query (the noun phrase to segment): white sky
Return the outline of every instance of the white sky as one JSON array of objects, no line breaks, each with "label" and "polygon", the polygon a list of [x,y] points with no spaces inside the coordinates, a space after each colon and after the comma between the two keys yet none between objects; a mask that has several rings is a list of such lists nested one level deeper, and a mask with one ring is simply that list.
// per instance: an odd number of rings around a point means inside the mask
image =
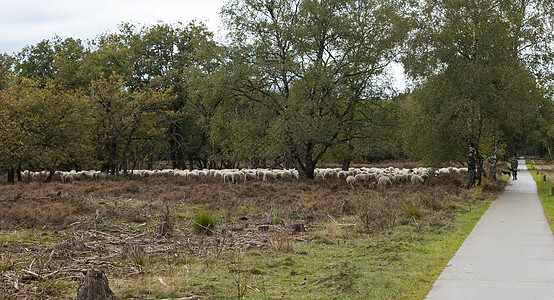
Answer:
[{"label": "white sky", "polygon": [[125,22],[144,25],[152,25],[159,21],[167,23],[174,23],[181,22],[185,24],[193,20],[200,21],[207,25],[209,30],[215,33],[219,31],[220,19],[219,13],[226,0],[0,0],[0,53],[14,54],[28,45],[34,45],[45,39],[50,39],[57,35],[62,38],[71,37],[78,38],[84,41],[91,39],[105,32],[116,32],[118,24]]}]

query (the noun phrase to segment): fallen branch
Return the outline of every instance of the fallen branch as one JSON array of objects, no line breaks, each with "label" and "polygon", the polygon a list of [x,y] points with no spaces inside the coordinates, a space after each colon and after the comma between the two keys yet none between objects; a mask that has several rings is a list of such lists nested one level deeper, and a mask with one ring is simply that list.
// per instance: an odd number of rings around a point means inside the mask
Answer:
[{"label": "fallen branch", "polygon": [[27,274],[32,276],[30,277],[32,278],[26,278],[30,280],[31,279],[43,279],[43,277],[36,273],[30,270],[22,269],[22,272]]},{"label": "fallen branch", "polygon": [[135,239],[148,235],[151,232],[146,232],[135,236],[129,237],[124,239],[123,241],[126,241],[124,242]]}]

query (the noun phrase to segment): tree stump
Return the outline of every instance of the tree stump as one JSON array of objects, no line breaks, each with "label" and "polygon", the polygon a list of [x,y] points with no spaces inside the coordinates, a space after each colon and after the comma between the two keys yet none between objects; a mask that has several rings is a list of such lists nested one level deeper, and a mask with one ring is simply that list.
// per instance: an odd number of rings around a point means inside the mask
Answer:
[{"label": "tree stump", "polygon": [[171,236],[172,230],[172,226],[166,221],[163,222],[158,225],[158,227],[157,232],[159,236],[165,237],[166,236]]},{"label": "tree stump", "polygon": [[305,232],[306,230],[304,224],[298,223],[294,223],[296,224],[291,224],[287,227],[295,233],[300,232]]},{"label": "tree stump", "polygon": [[259,225],[258,228],[258,230],[264,232],[268,232],[270,228],[270,225]]},{"label": "tree stump", "polygon": [[111,290],[109,287],[107,278],[100,269],[87,269],[82,278],[81,276],[79,285],[78,290],[77,300],[119,300]]}]

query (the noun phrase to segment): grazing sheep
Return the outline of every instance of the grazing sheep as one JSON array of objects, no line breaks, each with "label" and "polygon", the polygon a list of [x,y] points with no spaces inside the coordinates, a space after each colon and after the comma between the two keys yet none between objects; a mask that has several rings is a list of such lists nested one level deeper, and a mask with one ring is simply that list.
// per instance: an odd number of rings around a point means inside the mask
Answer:
[{"label": "grazing sheep", "polygon": [[281,178],[284,179],[299,179],[299,178],[298,174],[296,170],[283,170],[281,173]]},{"label": "grazing sheep", "polygon": [[329,170],[325,170],[323,174],[324,179],[333,178],[337,176],[337,171],[335,169],[331,169]]},{"label": "grazing sheep", "polygon": [[449,169],[447,168],[442,168],[440,169],[435,172],[435,176],[442,176],[449,175],[450,173]]},{"label": "grazing sheep", "polygon": [[244,182],[246,179],[246,175],[243,173],[239,171],[234,171],[230,172],[225,172],[223,176],[224,183],[228,182],[231,183],[237,183]]},{"label": "grazing sheep", "polygon": [[233,183],[237,183],[244,182],[246,179],[245,174],[241,172],[237,171],[231,173],[232,175],[232,179]]},{"label": "grazing sheep", "polygon": [[268,181],[270,180],[275,181],[277,178],[276,174],[274,172],[270,171],[262,171],[262,181]]},{"label": "grazing sheep", "polygon": [[325,179],[324,173],[320,172],[316,172],[314,175],[314,180],[319,181],[324,181]]},{"label": "grazing sheep", "polygon": [[360,173],[354,176],[356,182],[366,182],[370,180],[370,175],[365,173]]},{"label": "grazing sheep", "polygon": [[247,172],[246,174],[245,172],[245,179],[248,181],[256,180],[257,178],[256,174],[251,172]]},{"label": "grazing sheep", "polygon": [[233,182],[233,176],[232,172],[226,172],[224,173],[223,174],[223,182],[226,183],[228,182],[231,183]]},{"label": "grazing sheep", "polygon": [[392,183],[390,177],[386,176],[382,176],[380,177],[379,177],[377,185],[380,187],[383,187],[392,185]]},{"label": "grazing sheep", "polygon": [[346,182],[353,190],[354,188],[355,183],[356,185],[356,178],[354,176],[350,175],[346,178]]},{"label": "grazing sheep", "polygon": [[174,175],[174,177],[180,176],[182,177],[186,177],[188,172],[189,171],[181,170],[177,170],[179,171],[175,171],[173,175]]},{"label": "grazing sheep", "polygon": [[191,179],[198,178],[199,176],[197,172],[188,172],[187,175],[187,179]]},{"label": "grazing sheep", "polygon": [[73,173],[67,173],[62,176],[62,182],[65,183],[70,183],[74,181],[76,179],[73,177]]},{"label": "grazing sheep", "polygon": [[421,177],[422,176],[416,175],[415,174],[411,176],[411,182],[413,185],[420,184],[424,184],[425,180]]},{"label": "grazing sheep", "polygon": [[107,178],[108,176],[109,175],[105,172],[98,172],[94,174],[94,178],[98,180],[102,180]]},{"label": "grazing sheep", "polygon": [[348,171],[339,171],[337,174],[338,179],[345,179],[350,175]]},{"label": "grazing sheep", "polygon": [[82,171],[80,172],[82,180],[83,179],[90,180],[90,179],[94,179],[94,177],[95,171],[91,170],[89,171]]}]

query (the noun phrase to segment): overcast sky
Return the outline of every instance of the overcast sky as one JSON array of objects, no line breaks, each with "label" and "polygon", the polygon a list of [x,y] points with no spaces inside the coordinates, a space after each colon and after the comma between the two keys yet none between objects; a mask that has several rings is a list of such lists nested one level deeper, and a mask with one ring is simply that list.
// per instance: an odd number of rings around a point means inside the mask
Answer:
[{"label": "overcast sky", "polygon": [[116,32],[118,24],[125,22],[146,25],[155,24],[158,20],[167,23],[187,23],[193,20],[201,21],[207,25],[210,31],[217,33],[219,28],[220,22],[219,12],[226,0],[1,0],[2,5],[0,11],[0,53],[14,54],[27,45],[34,45],[45,39],[49,39],[57,35],[62,38],[71,37],[78,38],[84,41],[93,38],[105,32]]},{"label": "overcast sky", "polygon": [[[218,35],[220,28],[220,11],[226,0],[0,0],[1,5],[0,14],[0,53],[13,54],[19,52],[27,45],[34,45],[45,39],[50,39],[58,35],[63,39],[69,37],[78,38],[84,41],[92,39],[105,32],[116,32],[119,24],[126,22],[143,25],[152,25],[159,21],[172,24],[179,22],[186,24],[193,20],[200,21],[207,25],[209,30]],[[391,69],[396,81],[394,85],[401,89],[405,88],[401,68],[395,64]]]}]

